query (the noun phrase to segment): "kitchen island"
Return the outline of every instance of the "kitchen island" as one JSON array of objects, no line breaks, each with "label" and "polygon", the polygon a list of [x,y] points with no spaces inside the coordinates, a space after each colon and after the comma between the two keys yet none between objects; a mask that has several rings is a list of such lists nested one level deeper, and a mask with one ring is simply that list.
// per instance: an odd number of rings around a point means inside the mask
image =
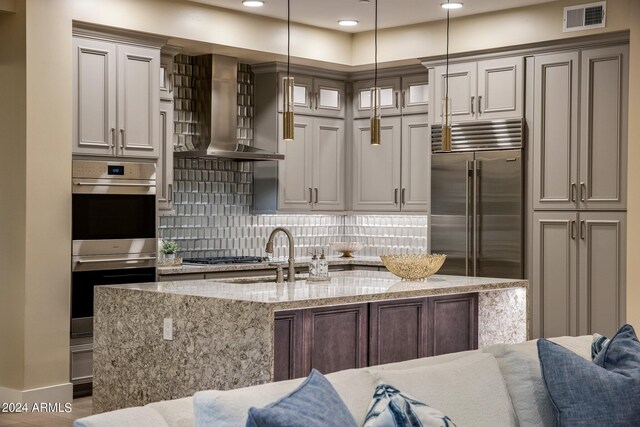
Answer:
[{"label": "kitchen island", "polygon": [[231,389],[305,375],[311,367],[327,372],[464,350],[499,343],[513,343],[527,340],[527,280],[480,278],[436,275],[423,282],[405,282],[387,272],[349,271],[333,273],[331,283],[300,281],[292,284],[252,283],[247,279],[232,281],[200,280],[97,287],[95,291],[93,404],[95,413],[162,400],[189,396],[202,389]]}]

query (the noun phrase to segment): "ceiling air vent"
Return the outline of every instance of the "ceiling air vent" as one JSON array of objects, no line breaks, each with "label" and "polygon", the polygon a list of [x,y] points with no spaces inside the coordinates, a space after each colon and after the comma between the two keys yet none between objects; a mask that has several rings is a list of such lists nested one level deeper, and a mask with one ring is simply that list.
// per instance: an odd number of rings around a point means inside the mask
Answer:
[{"label": "ceiling air vent", "polygon": [[592,3],[567,7],[564,8],[563,29],[564,32],[588,30],[588,29],[605,27],[606,1]]}]

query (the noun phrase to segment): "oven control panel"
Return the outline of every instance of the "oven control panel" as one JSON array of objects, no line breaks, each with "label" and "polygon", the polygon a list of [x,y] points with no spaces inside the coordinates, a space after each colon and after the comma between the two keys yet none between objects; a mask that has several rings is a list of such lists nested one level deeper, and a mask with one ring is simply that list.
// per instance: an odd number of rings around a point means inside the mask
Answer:
[{"label": "oven control panel", "polygon": [[156,180],[156,165],[153,163],[129,162],[108,161],[73,160],[72,173],[72,178],[113,179],[144,180]]}]

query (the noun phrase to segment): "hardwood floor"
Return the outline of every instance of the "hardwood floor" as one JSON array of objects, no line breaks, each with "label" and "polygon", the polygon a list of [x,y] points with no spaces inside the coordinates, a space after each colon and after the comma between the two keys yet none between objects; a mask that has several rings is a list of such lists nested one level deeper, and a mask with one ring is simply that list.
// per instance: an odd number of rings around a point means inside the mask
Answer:
[{"label": "hardwood floor", "polygon": [[70,427],[76,419],[88,416],[92,414],[92,398],[90,396],[77,399],[74,399],[72,406],[72,411],[69,413],[0,413],[0,427],[31,427],[35,426],[42,427]]}]

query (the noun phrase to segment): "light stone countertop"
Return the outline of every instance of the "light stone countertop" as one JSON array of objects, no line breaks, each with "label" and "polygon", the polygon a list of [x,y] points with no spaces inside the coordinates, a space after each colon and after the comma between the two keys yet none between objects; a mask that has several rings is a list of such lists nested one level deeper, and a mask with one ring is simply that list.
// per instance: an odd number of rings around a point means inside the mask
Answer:
[{"label": "light stone countertop", "polygon": [[[158,267],[158,275],[165,276],[179,274],[204,273],[260,270],[275,269],[269,264],[280,264],[286,267],[287,263],[287,258],[276,258],[271,260],[260,263],[222,264],[215,265],[185,264],[181,266],[171,267]],[[328,256],[327,259],[330,266],[353,265],[364,266],[385,267],[378,256],[355,256],[351,258],[344,258],[337,256]],[[311,261],[311,257],[296,258],[295,267],[307,267]]]},{"label": "light stone countertop", "polygon": [[518,288],[526,288],[528,284],[527,280],[435,275],[422,282],[412,282],[404,281],[388,272],[364,271],[331,272],[331,282],[310,282],[306,280],[299,280],[293,284],[278,284],[271,282],[245,283],[250,278],[231,279],[184,280],[180,281],[107,286],[113,288],[156,293],[180,295],[269,304],[275,309],[285,309],[308,307],[314,305],[342,304],[369,301],[451,294]]}]

